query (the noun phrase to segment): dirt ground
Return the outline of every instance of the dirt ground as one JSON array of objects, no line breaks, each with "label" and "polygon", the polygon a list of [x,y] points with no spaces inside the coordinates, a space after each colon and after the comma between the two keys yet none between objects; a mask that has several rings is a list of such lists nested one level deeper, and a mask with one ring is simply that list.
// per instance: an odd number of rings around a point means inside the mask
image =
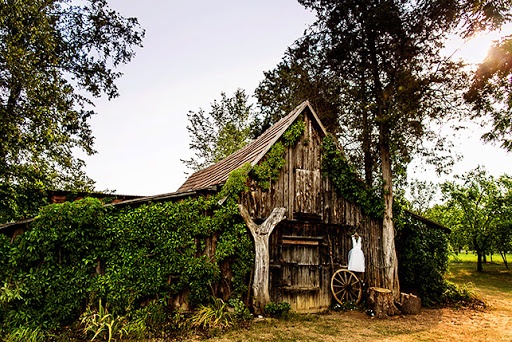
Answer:
[{"label": "dirt ground", "polygon": [[[478,297],[486,303],[486,308],[471,309],[462,307],[456,307],[436,309],[423,309],[419,315],[403,316],[397,316],[384,319],[372,318],[362,311],[337,312],[321,315],[297,315],[287,320],[265,319],[255,322],[247,329],[238,329],[208,340],[211,341],[343,341],[347,340],[354,341],[512,341],[512,291],[507,290],[512,287],[512,274],[509,270],[499,281],[506,283],[495,286],[485,283],[471,285]],[[458,282],[465,281],[464,275],[458,274]]]}]

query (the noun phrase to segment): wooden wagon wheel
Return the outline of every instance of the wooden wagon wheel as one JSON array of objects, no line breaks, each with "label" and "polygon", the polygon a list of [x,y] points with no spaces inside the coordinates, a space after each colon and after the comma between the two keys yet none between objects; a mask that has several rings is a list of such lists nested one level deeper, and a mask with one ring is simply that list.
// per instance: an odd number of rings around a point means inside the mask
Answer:
[{"label": "wooden wagon wheel", "polygon": [[338,303],[343,304],[343,302],[353,302],[358,305],[362,297],[362,284],[356,275],[352,272],[348,270],[344,269],[338,269],[333,275],[331,279],[331,290],[334,297]]}]

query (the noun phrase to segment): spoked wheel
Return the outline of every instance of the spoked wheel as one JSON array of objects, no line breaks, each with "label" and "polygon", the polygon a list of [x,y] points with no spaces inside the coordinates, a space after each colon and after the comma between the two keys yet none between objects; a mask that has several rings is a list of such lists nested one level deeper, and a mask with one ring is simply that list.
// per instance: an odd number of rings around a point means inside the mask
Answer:
[{"label": "spoked wheel", "polygon": [[333,275],[331,279],[331,290],[334,297],[338,303],[343,304],[343,302],[353,302],[358,305],[362,297],[362,284],[354,273],[345,269],[341,269],[336,271]]}]

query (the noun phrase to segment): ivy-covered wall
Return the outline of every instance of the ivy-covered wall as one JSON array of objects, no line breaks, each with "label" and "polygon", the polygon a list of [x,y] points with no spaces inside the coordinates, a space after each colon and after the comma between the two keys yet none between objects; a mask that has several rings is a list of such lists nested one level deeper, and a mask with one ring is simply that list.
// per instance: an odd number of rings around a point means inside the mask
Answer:
[{"label": "ivy-covered wall", "polygon": [[[398,259],[400,288],[402,292],[410,292],[420,295],[423,304],[429,306],[440,302],[447,287],[444,275],[447,271],[449,247],[447,234],[443,230],[432,227],[428,227],[423,223],[413,218],[402,210],[405,204],[395,197],[394,208],[394,221],[396,234],[395,241]],[[324,173],[329,177],[337,194],[356,204],[360,205],[363,212],[368,215],[375,218],[382,218],[383,212],[383,204],[379,190],[367,187],[340,151],[332,137],[325,137],[323,143],[323,161],[322,165]]]},{"label": "ivy-covered wall", "polygon": [[396,215],[395,222],[395,227],[397,232],[396,239],[396,246],[399,265],[399,279],[402,292],[413,293],[417,294],[421,299],[424,306],[432,306],[442,302],[444,293],[447,289],[447,283],[444,276],[448,268],[449,245],[448,234],[442,230],[432,227],[428,227],[423,223],[413,218],[405,212],[401,212]]},{"label": "ivy-covered wall", "polygon": [[[16,238],[12,244],[5,236],[0,235],[0,320],[6,329],[17,326],[31,326],[52,329],[75,321],[88,304],[96,304],[100,298],[109,305],[111,312],[122,315],[131,313],[149,300],[157,300],[167,304],[178,296],[188,295],[187,302],[192,306],[206,302],[212,294],[222,297],[241,297],[247,293],[248,278],[253,262],[253,243],[238,212],[235,200],[229,199],[219,204],[222,193],[215,196],[191,198],[176,202],[150,203],[134,208],[105,207],[99,200],[90,198],[74,202],[48,206],[43,209],[28,231]],[[224,273],[230,275],[229,279],[221,279]]]}]

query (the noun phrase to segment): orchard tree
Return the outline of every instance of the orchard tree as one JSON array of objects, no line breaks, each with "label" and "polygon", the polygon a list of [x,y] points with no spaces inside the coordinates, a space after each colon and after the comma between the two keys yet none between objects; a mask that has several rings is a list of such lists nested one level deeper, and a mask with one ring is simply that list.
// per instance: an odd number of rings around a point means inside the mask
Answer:
[{"label": "orchard tree", "polygon": [[35,214],[40,202],[44,202],[47,189],[66,189],[81,190],[90,189],[93,183],[83,172],[84,162],[73,155],[73,151],[80,150],[93,155],[93,138],[89,123],[90,118],[94,113],[92,99],[105,95],[110,99],[119,95],[115,82],[122,74],[114,68],[130,61],[135,55],[133,47],[141,46],[144,33],[135,18],[126,18],[108,7],[107,0],[86,0],[78,2],[67,0],[3,0],[0,9],[0,223]]},{"label": "orchard tree", "polygon": [[[460,232],[464,237],[468,247],[476,251],[477,255],[477,272],[483,272],[482,264],[485,253],[491,250],[498,240],[500,231],[510,229],[507,225],[512,204],[510,203],[511,193],[510,185],[511,179],[507,176],[502,176],[497,180],[486,172],[483,168],[479,167],[461,176],[457,176],[455,181],[442,183],[441,187],[445,200],[444,206],[451,212],[456,214],[452,215],[452,224],[456,225],[455,231]],[[502,240],[498,243],[502,244],[508,242]],[[508,240],[510,235],[503,237]]]},{"label": "orchard tree", "polygon": [[248,102],[248,97],[243,89],[237,89],[231,98],[222,92],[220,101],[215,100],[211,105],[211,109],[207,114],[201,107],[197,112],[191,111],[187,114],[189,121],[187,128],[191,141],[189,145],[190,149],[194,151],[195,157],[182,161],[187,167],[194,171],[200,170],[217,162],[243,147],[249,142],[252,125],[253,115],[251,111],[251,106]]}]

